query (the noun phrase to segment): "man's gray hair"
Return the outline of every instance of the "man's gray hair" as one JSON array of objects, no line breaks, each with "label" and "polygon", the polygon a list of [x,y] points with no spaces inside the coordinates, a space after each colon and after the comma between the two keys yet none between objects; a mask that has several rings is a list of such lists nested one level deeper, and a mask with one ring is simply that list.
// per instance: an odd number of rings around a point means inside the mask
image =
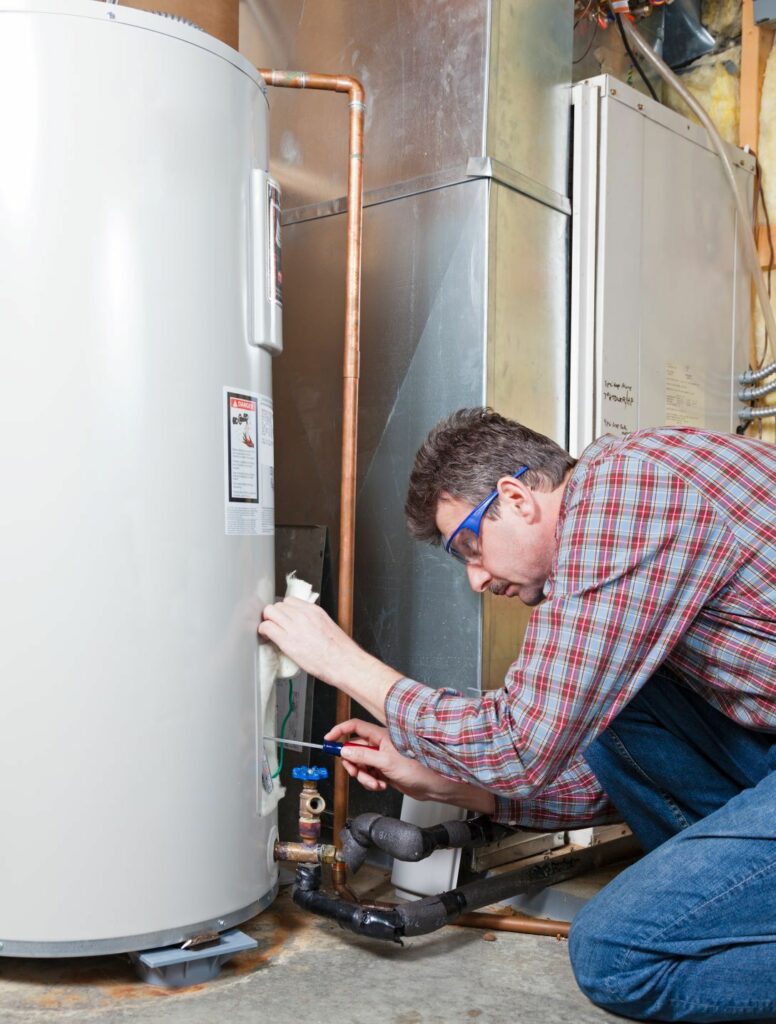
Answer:
[{"label": "man's gray hair", "polygon": [[[521,478],[530,489],[550,491],[560,486],[569,471],[577,461],[552,440],[496,413],[492,409],[479,407],[459,410],[435,426],[417,453],[410,479],[405,511],[409,532],[417,539],[438,544],[442,539],[435,522],[438,502],[447,496],[476,506],[492,491],[501,477],[512,475],[525,465],[530,468]],[[487,515],[498,516],[498,502],[494,502]]]}]

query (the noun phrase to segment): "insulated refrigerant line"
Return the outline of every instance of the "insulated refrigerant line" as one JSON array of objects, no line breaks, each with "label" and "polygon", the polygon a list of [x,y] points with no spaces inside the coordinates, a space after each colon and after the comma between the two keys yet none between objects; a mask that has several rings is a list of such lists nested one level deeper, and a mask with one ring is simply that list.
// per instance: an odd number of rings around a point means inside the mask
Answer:
[{"label": "insulated refrigerant line", "polygon": [[[342,437],[340,510],[340,543],[338,569],[338,625],[351,637],[353,626],[353,596],[358,400],[360,357],[360,299],[362,252],[363,162],[365,94],[362,84],[355,77],[282,70],[258,69],[265,83],[272,87],[324,90],[348,94],[349,103],[349,153],[348,157],[345,322],[343,357]],[[338,760],[335,764],[334,795],[334,835],[337,842],[348,813],[348,775]],[[336,701],[336,720],[343,721],[351,716],[350,697],[338,690]],[[344,865],[336,864],[334,868],[335,885],[345,886]]]}]

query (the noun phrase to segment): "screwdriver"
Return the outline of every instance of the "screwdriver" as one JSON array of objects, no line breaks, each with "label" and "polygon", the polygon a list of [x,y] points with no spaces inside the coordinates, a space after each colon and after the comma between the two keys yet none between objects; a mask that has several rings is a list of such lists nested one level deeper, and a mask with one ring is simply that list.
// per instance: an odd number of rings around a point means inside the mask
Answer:
[{"label": "screwdriver", "polygon": [[289,746],[298,746],[318,749],[327,754],[334,756],[341,756],[342,749],[346,746],[353,746],[360,747],[371,750],[378,750],[379,748],[371,745],[355,742],[351,742],[325,741],[321,744],[281,738],[264,736],[264,740],[283,744]]}]

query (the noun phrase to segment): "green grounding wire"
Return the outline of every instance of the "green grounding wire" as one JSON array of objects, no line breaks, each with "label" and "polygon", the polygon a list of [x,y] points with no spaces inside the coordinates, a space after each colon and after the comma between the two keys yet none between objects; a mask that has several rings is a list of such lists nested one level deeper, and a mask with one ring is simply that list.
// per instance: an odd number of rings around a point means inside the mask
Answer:
[{"label": "green grounding wire", "polygon": [[[293,683],[290,678],[288,681],[289,687],[289,704],[287,712],[282,722],[279,734],[279,739],[284,740],[286,726],[290,716],[295,708],[293,697]],[[281,773],[283,766],[285,745],[281,743],[278,759],[278,766],[275,772],[271,776],[272,779],[277,778]]]}]

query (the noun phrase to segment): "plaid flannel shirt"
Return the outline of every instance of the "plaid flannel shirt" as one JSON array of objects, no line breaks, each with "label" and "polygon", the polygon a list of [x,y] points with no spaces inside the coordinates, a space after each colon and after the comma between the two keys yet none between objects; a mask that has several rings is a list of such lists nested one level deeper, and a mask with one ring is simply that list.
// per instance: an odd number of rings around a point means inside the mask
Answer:
[{"label": "plaid flannel shirt", "polygon": [[662,664],[722,712],[746,727],[776,732],[776,447],[750,439],[690,429],[661,429],[599,439],[583,453],[566,486],[556,529],[556,551],[543,602],[533,611],[520,655],[511,666],[503,688],[473,700],[450,688],[435,690],[405,678],[396,683],[386,698],[385,710],[391,738],[398,749],[448,777],[474,784],[497,794],[496,820],[536,828],[591,824],[615,819],[616,814],[584,760],[584,751]]}]

